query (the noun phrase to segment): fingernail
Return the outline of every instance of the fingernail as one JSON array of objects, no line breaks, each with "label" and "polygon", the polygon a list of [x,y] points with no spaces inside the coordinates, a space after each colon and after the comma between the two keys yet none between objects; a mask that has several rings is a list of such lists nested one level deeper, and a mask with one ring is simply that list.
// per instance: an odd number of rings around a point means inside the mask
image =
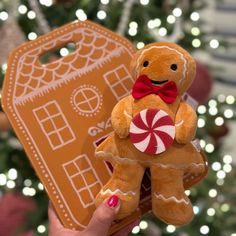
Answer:
[{"label": "fingernail", "polygon": [[110,208],[114,208],[118,205],[119,201],[119,199],[117,195],[113,195],[111,196],[110,196],[106,203]]}]

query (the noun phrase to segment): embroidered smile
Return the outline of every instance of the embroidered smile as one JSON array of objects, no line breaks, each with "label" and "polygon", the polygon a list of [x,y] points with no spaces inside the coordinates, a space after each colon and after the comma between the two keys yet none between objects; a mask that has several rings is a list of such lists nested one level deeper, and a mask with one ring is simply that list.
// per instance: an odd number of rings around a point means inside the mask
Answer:
[{"label": "embroidered smile", "polygon": [[153,80],[150,79],[151,83],[155,85],[158,85],[168,82],[168,80],[157,81]]}]

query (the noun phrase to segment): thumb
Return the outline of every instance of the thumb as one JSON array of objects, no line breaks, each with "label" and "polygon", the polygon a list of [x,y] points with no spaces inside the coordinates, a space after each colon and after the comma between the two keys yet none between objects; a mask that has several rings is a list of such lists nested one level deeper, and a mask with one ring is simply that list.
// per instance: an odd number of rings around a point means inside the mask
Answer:
[{"label": "thumb", "polygon": [[103,236],[107,235],[107,234],[114,219],[120,208],[120,203],[119,199],[116,195],[112,195],[109,199],[105,200],[95,211],[85,231],[88,235],[92,236],[96,236],[99,235]]}]

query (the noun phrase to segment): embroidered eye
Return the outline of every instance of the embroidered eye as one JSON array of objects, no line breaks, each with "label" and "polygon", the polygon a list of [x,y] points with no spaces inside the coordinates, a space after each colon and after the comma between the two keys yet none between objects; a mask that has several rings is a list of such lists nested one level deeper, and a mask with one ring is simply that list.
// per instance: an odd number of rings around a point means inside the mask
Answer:
[{"label": "embroidered eye", "polygon": [[143,67],[147,67],[149,64],[149,62],[148,61],[144,61],[143,63]]},{"label": "embroidered eye", "polygon": [[172,69],[170,70],[176,71],[177,69],[177,65],[175,64],[171,64],[170,68]]}]

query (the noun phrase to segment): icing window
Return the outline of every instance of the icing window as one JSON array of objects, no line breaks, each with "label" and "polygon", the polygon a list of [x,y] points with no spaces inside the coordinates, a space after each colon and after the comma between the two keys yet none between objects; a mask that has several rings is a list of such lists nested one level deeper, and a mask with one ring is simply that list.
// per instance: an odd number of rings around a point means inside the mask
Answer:
[{"label": "icing window", "polygon": [[90,85],[82,85],[73,91],[71,99],[71,103],[73,108],[79,115],[86,116],[93,116],[97,114],[100,110],[102,105],[102,96],[100,92],[97,87]]},{"label": "icing window", "polygon": [[105,74],[104,75],[105,82],[107,83],[113,94],[116,98],[118,100],[119,100],[124,97],[130,95],[130,89],[132,88],[133,84],[133,79],[127,69],[124,65],[120,65],[120,66],[110,71]]},{"label": "icing window", "polygon": [[68,122],[59,105],[56,101],[51,101],[42,106],[39,107],[33,110],[35,116],[50,145],[53,150],[60,148],[75,140],[75,136]]},{"label": "icing window", "polygon": [[64,170],[72,185],[74,190],[77,194],[83,207],[86,208],[94,204],[95,198],[102,186],[101,182],[99,178],[94,170],[90,161],[87,156],[87,155],[84,154],[77,157],[73,160],[68,162],[63,165]]}]

